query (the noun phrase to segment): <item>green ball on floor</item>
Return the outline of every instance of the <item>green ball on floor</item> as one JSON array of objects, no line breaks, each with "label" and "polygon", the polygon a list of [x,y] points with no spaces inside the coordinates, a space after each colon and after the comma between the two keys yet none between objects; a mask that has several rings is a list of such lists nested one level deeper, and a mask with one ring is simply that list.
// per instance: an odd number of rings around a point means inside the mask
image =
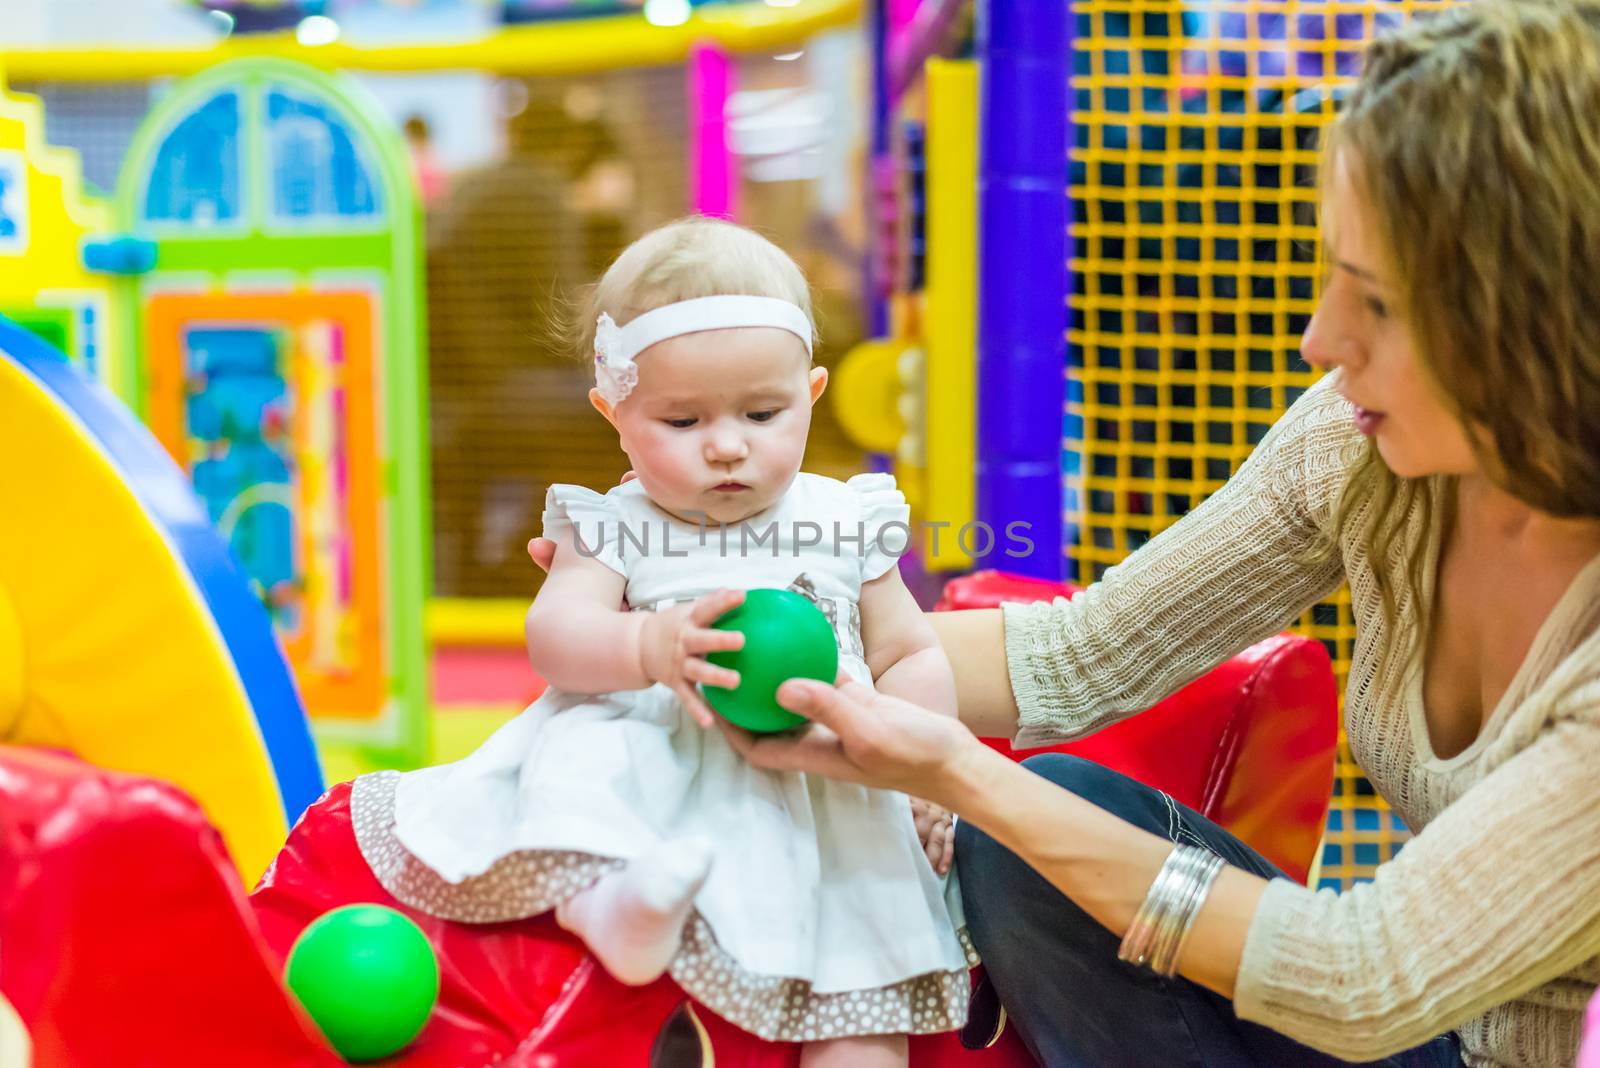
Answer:
[{"label": "green ball on floor", "polygon": [[333,1047],[348,1062],[374,1061],[397,1051],[417,1037],[432,1013],[439,992],[440,976],[437,959],[428,939],[414,922],[394,909],[372,903],[335,908],[311,923],[296,940],[288,956],[284,980]]},{"label": "green ball on floor", "polygon": [[794,591],[762,588],[747,591],[744,602],[715,621],[713,628],[739,631],[746,636],[742,650],[710,652],[705,658],[712,664],[740,672],[740,685],[733,689],[705,685],[701,687],[707,701],[716,712],[735,725],[755,733],[771,733],[795,728],[808,721],[778,705],[775,694],[782,683],[796,677],[817,679],[832,684],[838,672],[838,649],[832,623],[814,603]]}]

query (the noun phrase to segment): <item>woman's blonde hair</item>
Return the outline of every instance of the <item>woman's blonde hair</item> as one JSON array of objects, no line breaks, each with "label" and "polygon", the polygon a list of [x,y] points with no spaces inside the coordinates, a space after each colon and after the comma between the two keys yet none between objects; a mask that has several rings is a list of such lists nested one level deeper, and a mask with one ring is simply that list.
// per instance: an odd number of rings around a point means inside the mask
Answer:
[{"label": "woman's blonde hair", "polygon": [[791,301],[812,318],[810,293],[805,277],[794,261],[780,247],[750,229],[720,219],[693,216],[664,225],[640,237],[623,251],[581,301],[573,331],[580,357],[593,359],[595,327],[600,313],[608,314],[619,326],[646,312],[675,302],[708,296],[741,295],[771,297]]},{"label": "woman's blonde hair", "polygon": [[[1370,46],[1363,74],[1325,142],[1324,182],[1342,153],[1384,234],[1421,364],[1464,427],[1485,474],[1506,491],[1541,511],[1560,516],[1600,516],[1600,0],[1477,0],[1415,22]],[[1437,516],[1453,480],[1402,479],[1389,471],[1369,441],[1339,503],[1334,530],[1364,509],[1363,539],[1380,578],[1413,506]],[[1411,593],[1420,592],[1423,546],[1408,546]],[[1396,591],[1384,584],[1385,611],[1394,616]]]}]

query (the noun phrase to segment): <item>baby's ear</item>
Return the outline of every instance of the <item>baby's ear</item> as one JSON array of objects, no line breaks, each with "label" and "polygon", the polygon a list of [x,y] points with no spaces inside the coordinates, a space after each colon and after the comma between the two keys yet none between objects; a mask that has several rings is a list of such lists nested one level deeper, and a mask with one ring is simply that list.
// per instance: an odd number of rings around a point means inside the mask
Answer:
[{"label": "baby's ear", "polygon": [[809,385],[810,397],[812,404],[816,403],[826,389],[829,377],[828,370],[824,367],[813,367],[809,374]]},{"label": "baby's ear", "polygon": [[603,396],[598,388],[591,388],[588,395],[591,405],[612,425],[616,428],[616,419],[615,410],[609,401]]}]

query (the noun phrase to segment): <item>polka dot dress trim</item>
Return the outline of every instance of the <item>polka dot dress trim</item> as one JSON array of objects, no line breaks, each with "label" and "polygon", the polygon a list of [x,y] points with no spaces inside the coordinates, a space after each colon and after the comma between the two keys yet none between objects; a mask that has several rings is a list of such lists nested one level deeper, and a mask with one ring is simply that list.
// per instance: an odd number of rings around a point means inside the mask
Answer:
[{"label": "polka dot dress trim", "polygon": [[[872,990],[817,993],[806,980],[749,973],[721,948],[705,918],[693,911],[686,925],[682,946],[668,967],[669,975],[695,999],[744,1030],[770,1041],[801,1042],[874,1034],[923,1034],[957,1030],[965,1023],[970,983],[966,971],[935,971]],[[450,884],[409,854],[392,833],[398,772],[388,770],[356,779],[350,801],[356,842],[377,878],[399,901],[440,918],[471,923],[504,922],[542,914],[624,864],[621,860],[575,852],[521,851],[507,855],[481,875]],[[970,967],[979,962],[965,929],[957,932]]]}]

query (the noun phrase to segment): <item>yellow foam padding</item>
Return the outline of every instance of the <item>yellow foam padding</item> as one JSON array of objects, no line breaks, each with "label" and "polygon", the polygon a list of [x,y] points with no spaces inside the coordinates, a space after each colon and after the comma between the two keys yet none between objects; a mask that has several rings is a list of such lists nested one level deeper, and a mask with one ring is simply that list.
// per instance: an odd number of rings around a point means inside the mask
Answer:
[{"label": "yellow foam padding", "polygon": [[0,524],[0,602],[10,602],[18,658],[4,655],[6,631],[0,631],[0,691],[21,694],[3,738],[6,743],[65,749],[94,764],[169,780],[193,796],[220,830],[245,880],[251,883],[263,872],[288,833],[277,786],[250,704],[219,631],[179,557],[96,441],[51,393],[7,359],[0,361],[0,492],[11,518]]},{"label": "yellow foam padding", "polygon": [[862,342],[852,348],[838,364],[832,389],[828,393],[841,427],[855,444],[869,451],[893,453],[906,428],[897,408],[897,397],[900,390],[898,362],[909,342],[895,339],[876,339]]},{"label": "yellow foam padding", "polygon": [[526,599],[470,599],[434,598],[427,604],[426,625],[430,645],[457,646],[522,646],[525,641],[524,624],[530,601]]},{"label": "yellow foam padding", "polygon": [[[950,525],[944,537],[926,540],[926,566],[931,570],[960,570],[972,567],[972,556],[962,548],[958,533],[975,519],[976,469],[978,73],[977,61],[932,59],[925,66],[927,102],[926,158],[928,259],[924,328],[926,340],[926,497],[923,520]],[[968,545],[981,545],[983,538],[969,534]]]},{"label": "yellow foam padding", "polygon": [[25,684],[20,626],[4,587],[0,585],[0,737],[7,737],[20,713]]}]

